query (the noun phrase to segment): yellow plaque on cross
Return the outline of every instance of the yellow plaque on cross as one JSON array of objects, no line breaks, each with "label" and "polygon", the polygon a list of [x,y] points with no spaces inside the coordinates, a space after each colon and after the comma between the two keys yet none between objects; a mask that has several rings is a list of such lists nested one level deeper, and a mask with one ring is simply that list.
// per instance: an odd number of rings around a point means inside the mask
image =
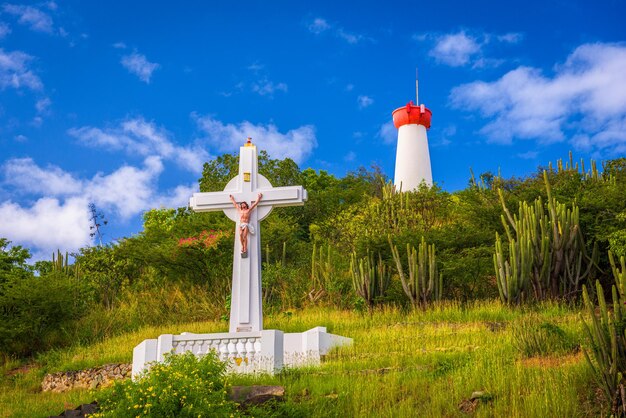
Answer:
[{"label": "yellow plaque on cross", "polygon": [[250,181],[251,176],[250,172],[244,172],[243,174],[244,178],[244,182],[250,182],[251,180]]}]

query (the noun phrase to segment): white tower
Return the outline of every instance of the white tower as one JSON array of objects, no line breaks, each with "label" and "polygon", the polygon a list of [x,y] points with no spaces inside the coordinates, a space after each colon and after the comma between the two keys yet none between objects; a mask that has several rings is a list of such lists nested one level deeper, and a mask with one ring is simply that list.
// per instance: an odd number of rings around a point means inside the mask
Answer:
[{"label": "white tower", "polygon": [[[416,190],[423,180],[428,187],[432,186],[432,175],[427,136],[427,131],[430,127],[432,112],[423,105],[417,106],[411,101],[405,106],[392,111],[393,122],[398,131],[398,138],[394,181],[395,189],[405,191]],[[417,79],[416,81],[416,100],[417,98]]]}]

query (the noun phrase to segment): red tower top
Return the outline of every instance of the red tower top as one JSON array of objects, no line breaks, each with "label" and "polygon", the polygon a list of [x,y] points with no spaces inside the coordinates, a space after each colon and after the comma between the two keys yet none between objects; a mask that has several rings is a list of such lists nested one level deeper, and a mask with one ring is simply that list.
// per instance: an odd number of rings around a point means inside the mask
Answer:
[{"label": "red tower top", "polygon": [[422,125],[426,128],[429,129],[431,125],[432,112],[423,105],[419,106],[414,105],[411,100],[406,106],[398,108],[392,112],[393,121],[396,128],[399,128],[404,125],[411,124],[417,124]]}]

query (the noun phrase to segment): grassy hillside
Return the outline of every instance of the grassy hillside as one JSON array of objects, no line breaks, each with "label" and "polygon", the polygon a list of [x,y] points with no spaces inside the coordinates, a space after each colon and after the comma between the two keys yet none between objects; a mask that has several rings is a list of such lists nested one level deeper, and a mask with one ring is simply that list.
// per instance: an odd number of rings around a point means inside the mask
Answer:
[{"label": "grassy hillside", "polygon": [[[233,377],[232,384],[278,384],[286,387],[286,402],[274,413],[293,416],[451,416],[495,416],[550,417],[597,416],[600,411],[591,375],[579,348],[582,338],[582,326],[578,312],[557,304],[512,309],[494,301],[463,305],[455,303],[441,304],[427,310],[406,311],[394,308],[381,308],[370,314],[326,308],[305,310],[271,315],[265,319],[265,328],[297,333],[318,325],[328,326],[329,331],[354,338],[354,346],[333,351],[319,368],[287,370],[277,376]],[[39,358],[27,371],[15,373],[3,370],[0,382],[0,416],[33,417],[58,414],[64,407],[92,401],[99,394],[76,390],[65,394],[40,393],[39,385],[45,372],[78,369],[113,362],[131,362],[133,346],[146,338],[153,338],[162,333],[225,331],[225,322],[202,322],[173,326],[149,327],[87,346],[49,352]],[[468,401],[474,391],[484,391],[483,400]]]}]

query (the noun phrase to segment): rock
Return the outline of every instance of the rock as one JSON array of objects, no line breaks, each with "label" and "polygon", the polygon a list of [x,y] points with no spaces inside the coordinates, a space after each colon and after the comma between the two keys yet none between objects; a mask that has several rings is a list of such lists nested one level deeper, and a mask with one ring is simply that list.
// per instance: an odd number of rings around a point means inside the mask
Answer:
[{"label": "rock", "polygon": [[485,391],[474,391],[471,396],[469,400],[479,400],[485,402],[491,401],[494,397],[492,395]]},{"label": "rock", "polygon": [[110,364],[80,371],[60,372],[46,375],[42,383],[42,391],[64,392],[75,388],[92,389],[109,385],[115,380],[129,378],[131,374],[132,364]]},{"label": "rock", "polygon": [[81,405],[74,409],[70,409],[66,410],[57,416],[52,416],[49,418],[58,417],[68,417],[83,418],[87,416],[88,414],[92,414],[98,411],[98,405],[95,401],[90,404],[85,404]]},{"label": "rock", "polygon": [[458,406],[460,411],[466,414],[472,414],[476,409],[480,403],[485,403],[489,402],[493,400],[493,395],[485,391],[474,391],[469,399],[462,400]]},{"label": "rock", "polygon": [[459,410],[462,412],[466,414],[472,414],[475,410],[479,402],[478,400],[471,400],[467,399],[462,401],[461,402],[458,406]]},{"label": "rock", "polygon": [[230,388],[229,398],[234,401],[243,405],[256,405],[264,403],[270,400],[282,401],[284,399],[285,389],[281,386],[260,386],[257,385],[253,386],[234,386]]},{"label": "rock", "polygon": [[491,322],[487,321],[489,322],[485,322],[486,327],[491,331],[494,332],[498,332],[505,329],[506,327],[506,323],[504,322]]}]

